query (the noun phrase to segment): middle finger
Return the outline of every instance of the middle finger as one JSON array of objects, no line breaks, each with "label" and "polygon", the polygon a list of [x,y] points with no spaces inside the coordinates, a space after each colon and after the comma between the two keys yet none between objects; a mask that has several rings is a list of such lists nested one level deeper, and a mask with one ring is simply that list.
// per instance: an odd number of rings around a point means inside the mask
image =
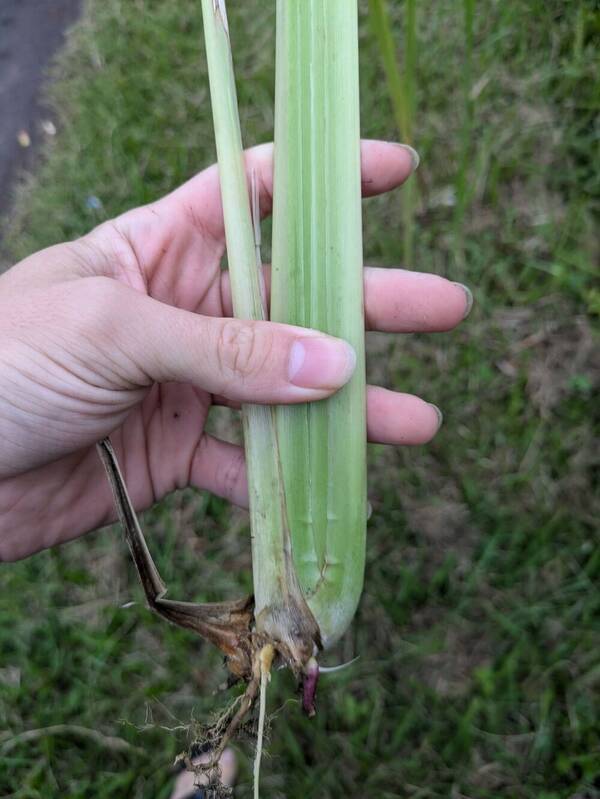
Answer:
[{"label": "middle finger", "polygon": [[[416,272],[401,269],[366,267],[364,273],[365,324],[367,330],[402,333],[427,332],[441,332],[453,329],[468,315],[472,304],[472,293],[463,285],[432,274]],[[221,292],[224,314],[230,317],[233,313],[229,275],[225,270],[221,277]],[[264,266],[265,284],[269,295],[271,271],[270,266]]]}]

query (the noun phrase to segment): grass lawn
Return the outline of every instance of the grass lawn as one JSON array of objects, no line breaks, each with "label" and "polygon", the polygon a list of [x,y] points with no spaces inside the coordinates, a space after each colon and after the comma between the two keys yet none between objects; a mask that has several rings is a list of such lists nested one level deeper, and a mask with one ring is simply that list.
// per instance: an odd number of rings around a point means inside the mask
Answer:
[{"label": "grass lawn", "polygon": [[[454,0],[421,0],[418,18],[416,147],[420,150],[415,265],[471,285],[476,302],[470,319],[455,334],[369,338],[371,380],[421,395],[443,408],[446,423],[434,444],[411,450],[371,449],[369,498],[373,506],[368,543],[366,588],[355,624],[331,659],[362,656],[350,670],[322,680],[318,715],[312,722],[302,717],[289,675],[277,674],[269,698],[274,721],[262,778],[264,796],[290,799],[356,797],[559,799],[600,798],[600,577],[598,465],[600,357],[597,214],[600,196],[598,141],[600,17],[595,0],[490,0],[476,5],[470,71],[466,59],[462,6]],[[227,701],[216,692],[225,677],[217,652],[144,610],[140,587],[117,529],[0,568],[0,796],[27,798],[167,798],[170,788],[169,765],[201,721]],[[20,191],[7,239],[15,258],[54,242],[79,235],[101,220],[163,194],[215,159],[198,1],[104,0],[90,3],[59,62],[51,94],[59,129],[39,170]],[[144,515],[148,539],[174,598],[231,598],[251,590],[247,517],[218,499],[188,490]],[[246,145],[272,138],[274,3],[229,2]],[[364,136],[396,139],[383,73],[361,2],[362,119]],[[365,257],[370,263],[397,265],[402,259],[401,192],[365,202]],[[240,797],[251,796],[251,743],[240,742]],[[403,3],[390,3],[400,44]],[[19,738],[22,732],[56,728]]]}]

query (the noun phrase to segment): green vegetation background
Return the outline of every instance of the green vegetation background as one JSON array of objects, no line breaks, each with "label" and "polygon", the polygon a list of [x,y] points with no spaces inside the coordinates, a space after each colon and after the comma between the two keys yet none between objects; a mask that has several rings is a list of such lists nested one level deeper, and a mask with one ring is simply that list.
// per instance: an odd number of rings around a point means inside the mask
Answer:
[{"label": "green vegetation background", "polygon": [[[317,719],[302,718],[289,677],[276,675],[269,708],[277,713],[263,775],[264,797],[445,797],[554,799],[600,797],[600,580],[597,395],[600,371],[597,324],[599,311],[597,215],[599,202],[597,58],[600,24],[595,0],[490,0],[476,4],[470,69],[460,2],[425,0],[418,4],[416,145],[422,157],[418,178],[415,267],[468,283],[476,295],[472,316],[455,334],[369,338],[371,379],[424,396],[442,407],[446,422],[434,444],[413,450],[371,449],[369,494],[372,505],[365,593],[353,630],[331,659],[362,655],[351,671],[323,680]],[[0,573],[0,795],[16,797],[168,797],[170,763],[186,742],[192,719],[204,719],[226,701],[213,693],[225,678],[218,656],[191,635],[168,626],[144,609],[139,586],[117,529],[15,564],[2,565]],[[8,239],[15,257],[83,232],[102,219],[159,196],[215,160],[198,1],[106,0],[90,3],[59,62],[51,95],[59,130],[38,173],[21,189]],[[238,595],[251,587],[246,516],[213,498],[187,490],[144,515],[151,546],[174,597],[204,599]],[[273,123],[273,3],[231,1],[229,11],[246,145],[270,139]],[[396,138],[378,55],[361,5],[362,112],[364,136]],[[401,193],[365,202],[365,258],[380,265],[401,263]],[[123,738],[131,748],[118,752],[105,737],[90,741],[75,727],[23,741],[15,735],[64,723]],[[242,744],[239,797],[250,796],[249,744]],[[391,3],[396,41],[402,44],[402,3]],[[100,198],[101,208],[88,208],[90,196]]]}]

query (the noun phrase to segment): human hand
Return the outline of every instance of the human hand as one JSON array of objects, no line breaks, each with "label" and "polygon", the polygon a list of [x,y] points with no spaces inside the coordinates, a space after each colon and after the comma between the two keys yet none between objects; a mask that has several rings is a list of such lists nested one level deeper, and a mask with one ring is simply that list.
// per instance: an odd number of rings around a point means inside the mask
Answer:
[{"label": "human hand", "polygon": [[[105,223],[77,241],[52,247],[29,257],[0,277],[0,560],[16,560],[114,521],[113,501],[94,444],[110,433],[136,509],[147,508],[171,491],[190,485],[207,490],[240,505],[248,504],[243,450],[204,432],[210,405],[246,402],[289,403],[325,398],[346,382],[352,371],[352,354],[344,342],[306,329],[266,322],[233,321],[228,276],[220,267],[225,245],[217,167],[212,166],[163,199]],[[365,313],[368,328],[388,332],[441,331],[453,328],[467,315],[471,301],[462,286],[435,276],[390,269],[365,269]],[[419,398],[370,386],[367,393],[369,440],[393,444],[423,444],[438,431],[440,416],[436,408]],[[411,153],[401,146],[373,141],[362,144],[363,194],[383,193],[401,184],[412,171]],[[263,144],[246,153],[247,168],[258,176],[262,215],[271,211],[272,146]],[[304,360],[298,369],[298,347],[303,348]]]}]

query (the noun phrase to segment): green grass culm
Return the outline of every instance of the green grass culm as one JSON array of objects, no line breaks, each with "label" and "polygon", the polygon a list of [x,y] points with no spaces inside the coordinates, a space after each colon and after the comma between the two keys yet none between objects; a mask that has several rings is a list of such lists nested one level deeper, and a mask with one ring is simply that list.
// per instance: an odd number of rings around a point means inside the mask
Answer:
[{"label": "green grass culm", "polygon": [[[271,682],[269,707],[280,708],[261,771],[263,796],[332,799],[342,796],[498,799],[594,799],[600,795],[600,704],[598,687],[600,638],[597,463],[600,293],[597,284],[600,179],[597,167],[597,4],[593,1],[508,0],[474,4],[469,100],[474,112],[465,132],[465,4],[449,0],[418,2],[415,145],[421,156],[413,267],[463,281],[472,287],[476,302],[469,321],[453,334],[368,338],[368,380],[419,394],[442,407],[446,422],[435,443],[418,449],[370,449],[366,588],[352,631],[331,656],[332,663],[363,653],[353,668],[324,679],[318,716],[310,721],[288,700],[294,686],[282,672]],[[0,797],[167,799],[171,790],[170,763],[186,743],[192,719],[206,720],[219,702],[213,694],[224,677],[218,653],[147,612],[120,532],[102,533],[0,569]],[[6,240],[14,258],[85,231],[102,219],[162,195],[215,159],[199,5],[195,0],[107,0],[89,3],[56,68],[51,94],[59,129],[36,175],[20,190]],[[246,516],[217,499],[187,489],[145,514],[144,526],[159,568],[173,595],[202,601],[241,596],[252,589]],[[274,3],[229,3],[242,127],[247,147],[273,137]],[[398,139],[377,46],[370,32],[367,1],[360,3],[362,135]],[[399,212],[393,196],[364,203],[365,261],[394,266],[404,261]],[[238,797],[252,796],[252,747],[241,744]],[[462,260],[456,273],[457,184],[464,168],[467,201],[460,222]],[[396,47],[402,49],[404,3],[387,4]],[[30,729],[41,731],[31,740],[13,738]],[[94,195],[102,206],[89,209],[86,199]],[[131,745],[114,749],[110,735]],[[80,735],[78,726],[101,735]]]}]

